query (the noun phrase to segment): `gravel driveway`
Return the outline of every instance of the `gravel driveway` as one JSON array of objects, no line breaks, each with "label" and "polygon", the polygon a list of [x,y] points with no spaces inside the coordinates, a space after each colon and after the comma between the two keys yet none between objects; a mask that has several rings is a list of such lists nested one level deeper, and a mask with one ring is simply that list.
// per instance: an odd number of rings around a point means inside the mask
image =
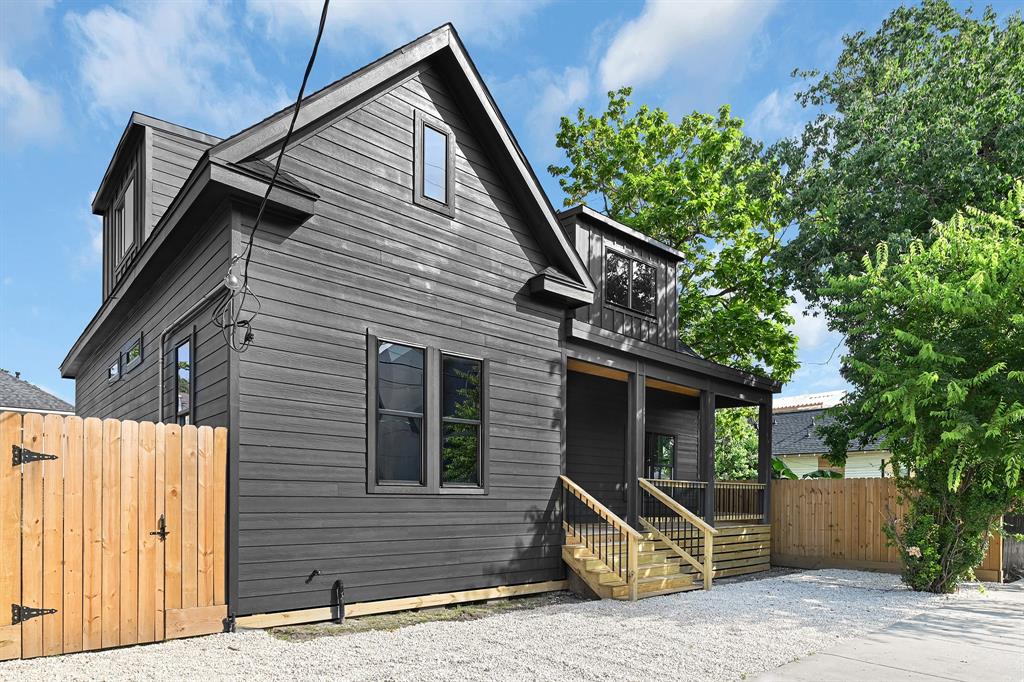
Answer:
[{"label": "gravel driveway", "polygon": [[291,679],[412,680],[467,679],[480,680],[681,678],[691,680],[736,680],[777,667],[794,659],[948,603],[948,599],[985,599],[974,587],[952,597],[918,594],[901,587],[897,576],[838,570],[821,570],[717,586],[711,592],[690,592],[635,602],[598,601],[550,606],[498,615],[474,621],[422,623],[391,632],[376,631],[297,642],[283,641],[258,630],[100,652],[0,663],[0,680],[102,679]]}]

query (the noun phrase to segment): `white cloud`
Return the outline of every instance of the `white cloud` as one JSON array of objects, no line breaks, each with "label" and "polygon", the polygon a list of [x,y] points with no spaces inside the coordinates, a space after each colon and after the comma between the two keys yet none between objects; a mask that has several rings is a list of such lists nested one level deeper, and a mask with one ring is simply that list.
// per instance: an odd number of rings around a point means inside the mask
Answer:
[{"label": "white cloud", "polygon": [[611,90],[624,85],[638,86],[656,80],[670,69],[696,78],[715,79],[739,76],[743,62],[753,48],[753,37],[775,7],[775,1],[745,2],[738,0],[702,0],[691,2],[668,0],[648,0],[640,16],[627,23],[618,31],[600,64],[600,77],[603,89]]},{"label": "white cloud", "polygon": [[782,89],[775,89],[758,102],[746,123],[747,133],[753,137],[770,143],[780,138],[798,135],[802,131],[806,112],[795,99],[795,95],[800,86],[795,85]]},{"label": "white cloud", "polygon": [[157,2],[128,5],[121,9],[105,5],[82,14],[68,12],[66,21],[78,51],[79,76],[89,95],[92,110],[121,124],[133,109],[190,125],[206,127],[219,134],[230,134],[287,104],[288,99],[281,84],[268,84],[254,67],[246,49],[237,37],[237,26],[232,20],[227,5],[207,0],[190,2]]},{"label": "white cloud", "polygon": [[[545,4],[547,0],[501,0],[484,4],[462,0],[432,0],[412,2],[408,0],[366,0],[333,3],[330,7],[324,43],[336,50],[363,52],[369,48],[385,47],[389,50],[447,22],[453,23],[464,40],[480,43],[500,43],[510,38],[520,27],[522,22]],[[298,37],[312,41],[322,8],[321,0],[297,0],[290,2],[275,0],[248,0],[248,9],[255,23],[262,24],[268,36],[283,43]]]},{"label": "white cloud", "polygon": [[63,119],[60,99],[54,91],[41,84],[26,77],[22,71],[4,62],[0,56],[0,133],[4,148],[17,148],[30,143],[51,144],[59,138],[63,128]]},{"label": "white cloud", "polygon": [[802,292],[791,292],[796,300],[787,307],[787,311],[792,315],[795,321],[789,328],[799,339],[800,348],[806,350],[816,348],[833,335],[828,328],[826,320],[822,314],[813,315]]}]

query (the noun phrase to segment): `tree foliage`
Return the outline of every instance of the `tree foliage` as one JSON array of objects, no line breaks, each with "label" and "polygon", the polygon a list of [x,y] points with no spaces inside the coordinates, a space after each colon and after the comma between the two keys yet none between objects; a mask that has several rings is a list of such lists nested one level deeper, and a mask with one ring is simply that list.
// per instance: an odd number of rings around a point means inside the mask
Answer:
[{"label": "tree foliage", "polygon": [[679,323],[681,340],[706,357],[786,381],[795,371],[796,340],[787,328],[793,322],[785,307],[789,304],[783,273],[776,262],[781,230],[778,217],[783,198],[781,173],[742,132],[742,121],[732,117],[727,106],[714,115],[695,112],[674,123],[662,109],[632,108],[629,87],[608,93],[607,111],[595,116],[581,108],[574,120],[562,117],[556,145],[565,151],[569,164],[549,167],[565,193],[565,206],[586,202],[608,216],[674,247],[685,255],[679,269]]},{"label": "tree foliage", "polygon": [[758,435],[756,427],[757,408],[731,408],[716,410],[715,445],[714,464],[716,480],[755,480],[758,475]]},{"label": "tree foliage", "polygon": [[843,360],[843,374],[855,388],[835,411],[836,421],[824,429],[835,462],[844,461],[849,440],[882,437],[882,447],[891,451],[896,486],[910,499],[910,513],[890,530],[906,561],[906,581],[917,590],[951,591],[983,557],[986,539],[1001,515],[1024,502],[1024,186],[1018,182],[1008,197],[993,213],[968,208],[948,221],[934,224],[927,241],[915,241],[896,258],[889,243],[878,245],[873,257],[864,256],[861,273],[834,279],[826,294],[844,301],[837,325],[846,336],[849,353]]},{"label": "tree foliage", "polygon": [[794,72],[812,83],[797,96],[801,104],[826,111],[806,126],[801,139],[784,141],[777,150],[790,167],[793,216],[800,226],[799,235],[788,244],[783,259],[794,274],[796,285],[811,302],[823,302],[829,318],[842,313],[821,297],[844,296],[844,290],[822,290],[829,278],[856,272],[861,256],[886,240],[894,254],[915,239],[929,240],[932,219],[946,221],[965,205],[991,211],[1004,198],[1024,165],[1024,23],[1017,13],[1000,23],[991,8],[976,18],[969,10],[962,14],[943,0],[925,0],[922,5],[896,8],[874,34],[858,33],[844,37],[845,48],[832,72]]}]

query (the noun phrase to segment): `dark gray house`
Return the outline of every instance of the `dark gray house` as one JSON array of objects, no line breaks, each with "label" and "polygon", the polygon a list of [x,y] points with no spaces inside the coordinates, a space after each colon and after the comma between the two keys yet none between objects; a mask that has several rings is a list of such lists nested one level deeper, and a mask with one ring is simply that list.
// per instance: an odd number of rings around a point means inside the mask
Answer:
[{"label": "dark gray house", "polygon": [[[564,583],[568,566],[603,596],[635,596],[696,587],[692,574],[705,552],[705,522],[720,525],[716,543],[733,535],[748,542],[732,561],[715,549],[719,574],[760,569],[768,561],[764,519],[770,463],[772,382],[701,358],[677,341],[676,265],[681,254],[583,206],[556,213],[453,28],[445,25],[304,99],[266,219],[254,236],[248,283],[261,304],[247,351],[233,352],[211,316],[228,294],[224,281],[232,255],[243,252],[291,114],[290,107],[225,140],[134,113],[97,191],[93,209],[104,221],[103,304],[62,363],[63,376],[76,379],[79,415],[229,426],[228,602],[235,616],[322,607],[337,599],[335,583],[342,580],[348,603],[506,586]],[[761,409],[762,480],[730,492],[713,481],[714,408],[756,404]],[[725,518],[746,523],[729,531]]]}]

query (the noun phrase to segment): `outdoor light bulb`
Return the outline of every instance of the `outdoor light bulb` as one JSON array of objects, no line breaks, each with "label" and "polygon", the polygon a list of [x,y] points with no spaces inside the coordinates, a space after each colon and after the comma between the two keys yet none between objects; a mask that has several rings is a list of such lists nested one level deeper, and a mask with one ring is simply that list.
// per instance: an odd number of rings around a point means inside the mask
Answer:
[{"label": "outdoor light bulb", "polygon": [[229,269],[224,281],[225,286],[232,292],[237,292],[241,290],[243,285],[242,280],[237,273],[234,264]]}]

